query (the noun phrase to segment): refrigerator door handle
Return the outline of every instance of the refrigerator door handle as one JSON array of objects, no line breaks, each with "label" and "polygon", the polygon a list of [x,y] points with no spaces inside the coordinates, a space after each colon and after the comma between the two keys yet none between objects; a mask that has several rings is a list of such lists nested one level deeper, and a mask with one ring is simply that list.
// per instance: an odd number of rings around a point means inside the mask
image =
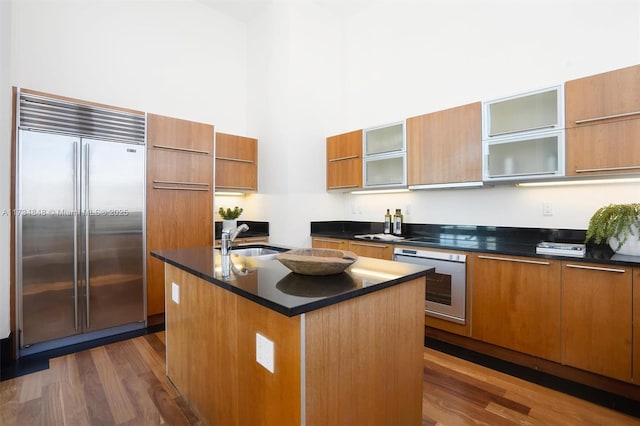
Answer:
[{"label": "refrigerator door handle", "polygon": [[74,211],[73,218],[73,251],[74,265],[73,280],[74,302],[74,327],[77,332],[79,328],[78,313],[78,267],[77,269],[78,261],[78,215],[74,214],[79,211],[77,182],[78,178],[78,142],[73,142],[73,157],[74,161],[73,174],[73,207]]},{"label": "refrigerator door handle", "polygon": [[89,262],[90,258],[89,253],[89,225],[90,227],[89,218],[90,217],[89,204],[89,142],[85,146],[84,183],[84,205],[85,227],[84,231],[85,239],[85,259],[84,263],[85,279],[85,325],[88,330],[90,327],[90,279]]}]

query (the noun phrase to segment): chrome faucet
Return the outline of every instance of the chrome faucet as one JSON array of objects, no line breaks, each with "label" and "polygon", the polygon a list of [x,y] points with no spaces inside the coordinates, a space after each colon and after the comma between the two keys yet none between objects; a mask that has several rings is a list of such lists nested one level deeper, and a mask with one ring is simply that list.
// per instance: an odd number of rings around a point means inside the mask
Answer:
[{"label": "chrome faucet", "polygon": [[241,224],[241,225],[235,228],[227,229],[223,229],[221,235],[221,255],[228,255],[232,248],[232,243],[236,238],[239,233],[246,231],[250,228],[245,224]]}]

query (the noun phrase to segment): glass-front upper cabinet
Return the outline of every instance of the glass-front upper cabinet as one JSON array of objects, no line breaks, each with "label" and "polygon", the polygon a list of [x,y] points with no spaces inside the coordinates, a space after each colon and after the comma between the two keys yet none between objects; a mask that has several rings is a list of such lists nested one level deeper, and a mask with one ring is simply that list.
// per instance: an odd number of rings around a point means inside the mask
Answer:
[{"label": "glass-front upper cabinet", "polygon": [[363,150],[364,154],[363,169],[363,188],[393,188],[406,186],[406,160],[405,123],[401,122],[373,128],[365,129],[363,133]]},{"label": "glass-front upper cabinet", "polygon": [[563,85],[490,101],[483,103],[483,177],[484,181],[501,180],[535,179],[564,176],[564,102]]}]

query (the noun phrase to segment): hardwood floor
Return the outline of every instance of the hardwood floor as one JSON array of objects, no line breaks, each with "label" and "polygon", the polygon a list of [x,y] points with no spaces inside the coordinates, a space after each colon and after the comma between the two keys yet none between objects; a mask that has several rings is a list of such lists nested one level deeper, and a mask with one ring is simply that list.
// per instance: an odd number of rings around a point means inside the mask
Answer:
[{"label": "hardwood floor", "polygon": [[[16,425],[198,425],[202,423],[181,397],[165,375],[164,362],[164,332],[159,332],[51,359],[49,369],[0,382],[0,426]],[[620,413],[463,360],[425,347],[424,361],[423,425],[597,425],[640,425],[640,420]]]}]

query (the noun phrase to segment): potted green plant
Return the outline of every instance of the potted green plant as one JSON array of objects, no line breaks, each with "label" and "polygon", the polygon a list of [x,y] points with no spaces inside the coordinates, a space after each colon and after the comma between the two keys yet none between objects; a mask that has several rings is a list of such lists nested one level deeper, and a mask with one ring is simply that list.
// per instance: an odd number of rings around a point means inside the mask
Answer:
[{"label": "potted green plant", "polygon": [[614,252],[625,255],[640,256],[640,203],[630,203],[628,204],[612,204],[599,208],[592,216],[589,223],[586,235],[586,241],[592,241],[597,244],[604,243],[608,243]]},{"label": "potted green plant", "polygon": [[237,218],[243,213],[243,209],[237,206],[236,205],[233,209],[229,208],[220,207],[218,211],[219,215],[223,218],[223,229],[231,229],[237,227]]}]

